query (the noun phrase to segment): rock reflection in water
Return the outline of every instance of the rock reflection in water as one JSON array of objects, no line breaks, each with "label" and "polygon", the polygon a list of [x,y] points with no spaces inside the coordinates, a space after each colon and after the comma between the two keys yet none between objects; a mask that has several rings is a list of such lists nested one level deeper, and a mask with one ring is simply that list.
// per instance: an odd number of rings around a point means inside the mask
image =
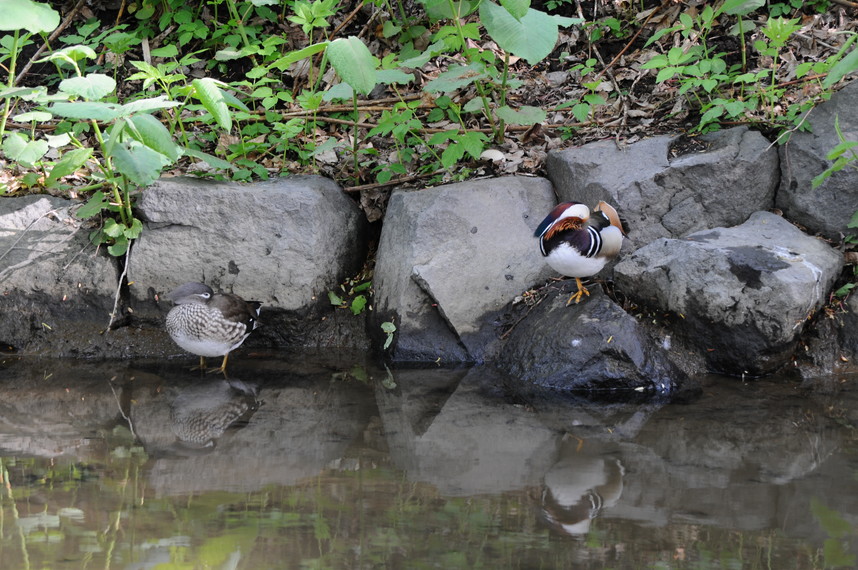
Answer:
[{"label": "rock reflection in water", "polygon": [[[141,567],[155,560],[164,564],[200,560],[203,546],[241,537],[241,549],[219,548],[224,568],[237,552],[236,564],[250,568],[347,567],[412,567],[437,565],[452,549],[462,555],[444,567],[577,568],[696,567],[715,551],[725,567],[822,568],[823,550],[834,538],[847,561],[858,549],[858,464],[853,426],[858,424],[858,395],[853,391],[807,393],[788,381],[747,383],[720,378],[706,384],[700,398],[677,405],[649,401],[617,404],[506,393],[503,378],[487,367],[464,370],[393,370],[393,383],[374,382],[387,374],[362,365],[298,366],[249,360],[240,380],[202,377],[159,363],[123,369],[115,363],[33,363],[0,368],[0,464],[10,472],[8,496],[0,500],[0,509],[27,537],[26,544],[10,532],[0,537],[5,568],[9,553],[45,556],[34,567],[90,552],[106,526],[115,529],[123,548],[97,550],[98,566]],[[51,549],[32,546],[50,530]],[[138,440],[120,429],[126,417]],[[835,522],[850,534],[828,535]],[[116,513],[116,524],[105,524],[107,513]]]}]

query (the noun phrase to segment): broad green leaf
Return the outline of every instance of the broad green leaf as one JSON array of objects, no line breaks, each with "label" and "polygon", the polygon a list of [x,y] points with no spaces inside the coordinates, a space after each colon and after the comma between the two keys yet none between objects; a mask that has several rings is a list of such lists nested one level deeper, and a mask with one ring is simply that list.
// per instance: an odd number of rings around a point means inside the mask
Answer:
[{"label": "broad green leaf", "polygon": [[[225,89],[221,89],[221,94],[225,103],[229,106],[242,110],[249,113],[250,109],[245,105],[243,101],[234,96],[229,90]],[[217,83],[220,85],[226,86],[225,84]]]},{"label": "broad green leaf", "polygon": [[388,20],[384,22],[382,29],[382,34],[384,38],[389,38],[394,36],[398,34],[402,31],[402,27],[397,25],[391,20]]},{"label": "broad green leaf", "polygon": [[823,86],[827,88],[830,87],[839,81],[847,74],[858,69],[858,48],[851,51],[831,68],[828,75],[823,82]]},{"label": "broad green leaf", "polygon": [[153,116],[149,114],[139,114],[129,117],[127,120],[129,127],[127,132],[136,140],[146,146],[168,157],[171,162],[175,162],[181,155],[179,148],[175,143],[172,136],[167,128]]},{"label": "broad green leaf", "polygon": [[654,56],[647,61],[642,64],[641,67],[643,69],[652,69],[664,67],[668,65],[667,55],[660,54]]},{"label": "broad green leaf", "polygon": [[218,61],[230,61],[242,58],[254,53],[258,52],[258,49],[254,48],[249,49],[246,47],[239,49],[227,48],[219,50],[215,52],[214,59]]},{"label": "broad green leaf", "polygon": [[27,96],[34,96],[45,90],[43,87],[13,87],[0,90],[0,99],[13,98],[24,98]]},{"label": "broad green leaf", "polygon": [[354,91],[350,85],[344,82],[332,86],[332,87],[323,93],[322,98],[324,101],[329,102],[336,100],[351,100],[353,96]]},{"label": "broad green leaf", "polygon": [[43,140],[37,140],[29,141],[23,135],[14,132],[8,134],[3,144],[3,150],[7,157],[27,167],[31,167],[46,154],[49,149],[47,141]]},{"label": "broad green leaf", "polygon": [[223,92],[214,79],[208,78],[194,79],[192,83],[196,94],[203,106],[213,117],[219,126],[226,131],[231,131],[231,115],[227,107]]},{"label": "broad green leaf", "polygon": [[451,67],[446,71],[441,73],[434,79],[426,83],[424,90],[431,93],[442,92],[449,93],[472,84],[477,81],[488,77],[477,63],[472,63],[466,66],[459,66]]},{"label": "broad green leaf", "polygon": [[591,105],[584,103],[578,103],[572,107],[572,113],[578,121],[582,123],[587,122],[591,109]]},{"label": "broad green leaf", "polygon": [[500,0],[500,4],[515,18],[520,20],[527,12],[530,7],[530,0]]},{"label": "broad green leaf", "polygon": [[170,44],[159,48],[151,50],[151,55],[155,57],[168,58],[176,57],[178,54],[178,48],[175,44]]},{"label": "broad green leaf", "polygon": [[672,78],[677,72],[677,68],[672,66],[661,69],[657,75],[656,80],[657,83],[661,83],[666,81]]},{"label": "broad green leaf", "polygon": [[856,287],[856,283],[846,283],[841,287],[835,291],[834,291],[833,295],[840,298],[844,297],[850,293],[850,291]]},{"label": "broad green leaf", "polygon": [[224,170],[235,169],[235,166],[229,162],[204,152],[195,149],[187,148],[183,148],[183,154],[189,156],[202,160],[214,168],[222,169]]},{"label": "broad green leaf", "polygon": [[103,228],[103,233],[112,238],[117,238],[124,235],[124,229],[123,225],[118,223],[112,218],[108,218],[105,222]]},{"label": "broad green leaf", "polygon": [[341,297],[340,297],[333,291],[328,291],[328,297],[331,305],[338,306],[343,306],[344,302]]},{"label": "broad green leaf", "polygon": [[719,10],[731,15],[739,15],[744,16],[760,8],[765,4],[765,0],[726,0]]},{"label": "broad green leaf", "polygon": [[92,149],[86,148],[78,148],[65,153],[62,157],[53,167],[46,181],[46,186],[52,186],[60,179],[73,173],[84,164],[92,155]]},{"label": "broad green leaf", "polygon": [[48,4],[33,2],[29,0],[3,0],[3,16],[0,20],[0,31],[26,30],[32,34],[48,33],[56,29],[60,22],[60,14]]},{"label": "broad green leaf", "polygon": [[444,52],[446,48],[444,41],[437,41],[427,47],[421,54],[411,57],[400,62],[400,67],[405,68],[419,68],[426,64],[431,59]]},{"label": "broad green leaf", "polygon": [[368,95],[376,85],[377,81],[376,71],[377,62],[361,39],[354,36],[350,36],[346,38],[339,38],[330,43],[327,49],[327,54],[329,61],[340,77],[356,91]]},{"label": "broad green leaf", "polygon": [[382,83],[387,85],[395,83],[403,84],[407,84],[415,80],[414,75],[405,72],[400,69],[387,69],[385,70],[378,70],[376,75],[378,83]]},{"label": "broad green leaf", "polygon": [[323,42],[308,46],[302,49],[291,52],[273,62],[273,63],[269,66],[283,71],[296,62],[305,59],[325,50],[329,43],[327,42]]},{"label": "broad green leaf", "polygon": [[540,108],[529,106],[524,106],[517,110],[512,109],[508,106],[504,106],[497,109],[496,113],[499,118],[510,124],[521,125],[532,125],[544,122],[547,117],[546,112]]},{"label": "broad green leaf", "polygon": [[109,201],[103,192],[99,190],[94,193],[87,202],[87,203],[77,209],[74,215],[80,219],[87,219],[100,213],[103,209],[107,209],[109,205]]},{"label": "broad green leaf", "polygon": [[116,257],[122,256],[127,252],[128,246],[128,239],[123,235],[119,235],[121,236],[117,237],[114,244],[107,247],[107,249],[110,254]]},{"label": "broad green leaf", "polygon": [[471,131],[460,134],[459,138],[459,143],[462,147],[472,158],[477,159],[482,153],[484,149],[484,144],[487,139],[487,136],[480,132]]},{"label": "broad green leaf", "polygon": [[12,119],[18,122],[43,122],[51,120],[54,117],[50,113],[42,111],[31,111],[15,115]]},{"label": "broad green leaf", "polygon": [[66,79],[60,82],[59,89],[66,93],[79,96],[89,101],[96,101],[104,97],[114,91],[116,87],[116,83],[114,79],[104,74],[93,73],[82,77],[74,77]]},{"label": "broad green leaf", "polygon": [[121,116],[126,116],[137,113],[144,113],[156,110],[161,110],[174,107],[181,105],[178,101],[169,100],[166,96],[162,95],[157,97],[137,100],[121,106]]},{"label": "broad green leaf", "polygon": [[116,170],[135,184],[142,187],[148,186],[157,180],[160,175],[162,169],[166,164],[166,156],[145,146],[139,145],[129,147],[124,144],[117,144],[113,149],[111,155]]},{"label": "broad green leaf", "polygon": [[68,133],[64,133],[59,135],[53,135],[45,134],[45,137],[48,143],[51,148],[59,148],[63,147],[67,145],[71,142],[71,137]]},{"label": "broad green leaf", "polygon": [[552,16],[537,10],[529,9],[519,20],[512,16],[509,11],[489,0],[485,0],[480,5],[480,18],[486,30],[491,37],[501,48],[510,53],[523,58],[530,64],[534,65],[547,57],[553,49],[559,36],[558,26],[568,26],[580,20]]},{"label": "broad green leaf", "polygon": [[130,227],[126,226],[123,231],[123,235],[129,239],[136,239],[142,233],[143,227],[142,221],[135,217],[132,219],[132,223]]},{"label": "broad green leaf", "polygon": [[99,102],[56,102],[47,109],[54,114],[73,119],[93,120],[109,122],[115,119],[121,115],[122,106],[116,104]]},{"label": "broad green leaf", "polygon": [[98,56],[96,52],[91,47],[84,45],[72,45],[53,52],[50,57],[59,55],[67,57],[75,61],[79,61],[83,59],[90,59],[95,60]]},{"label": "broad green leaf", "polygon": [[434,21],[445,19],[461,18],[471,13],[475,7],[473,3],[467,0],[462,0],[458,2],[451,2],[448,0],[423,0],[427,16]]},{"label": "broad green leaf", "polygon": [[365,308],[367,304],[367,300],[366,296],[362,295],[357,295],[352,301],[350,307],[351,312],[355,315],[359,315]]}]

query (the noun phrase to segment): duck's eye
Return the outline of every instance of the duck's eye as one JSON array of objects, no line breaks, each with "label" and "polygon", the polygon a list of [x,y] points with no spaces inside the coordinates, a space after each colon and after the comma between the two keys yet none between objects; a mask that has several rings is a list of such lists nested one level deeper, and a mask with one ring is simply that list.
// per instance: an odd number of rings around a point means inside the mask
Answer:
[{"label": "duck's eye", "polygon": [[211,297],[211,294],[207,292],[206,292],[199,294],[200,297],[207,300],[208,299]]}]

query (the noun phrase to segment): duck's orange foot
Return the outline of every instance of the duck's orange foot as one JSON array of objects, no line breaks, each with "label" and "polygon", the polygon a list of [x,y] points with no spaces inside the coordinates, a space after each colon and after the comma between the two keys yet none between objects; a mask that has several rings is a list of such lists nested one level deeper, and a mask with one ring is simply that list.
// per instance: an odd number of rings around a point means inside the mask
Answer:
[{"label": "duck's orange foot", "polygon": [[567,307],[572,304],[573,300],[577,305],[584,295],[590,296],[590,294],[586,287],[583,284],[580,279],[580,278],[575,277],[578,288],[578,291],[570,296],[566,304]]}]

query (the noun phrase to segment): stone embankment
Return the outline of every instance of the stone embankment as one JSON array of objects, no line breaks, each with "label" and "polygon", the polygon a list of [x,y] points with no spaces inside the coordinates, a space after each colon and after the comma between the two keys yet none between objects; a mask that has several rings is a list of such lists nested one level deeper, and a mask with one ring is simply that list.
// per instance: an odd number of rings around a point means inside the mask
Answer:
[{"label": "stone embankment", "polygon": [[[858,294],[833,307],[829,296],[845,265],[840,245],[851,215],[858,209],[858,170],[844,169],[815,190],[809,181],[829,164],[824,155],[839,142],[833,125],[837,116],[844,136],[858,141],[858,83],[851,84],[813,111],[807,121],[813,132],[795,132],[788,144],[776,147],[757,132],[739,127],[695,138],[660,136],[621,146],[610,140],[550,153],[546,165],[547,177],[510,177],[469,181],[421,190],[393,190],[376,248],[372,308],[360,317],[331,306],[327,295],[364,266],[375,231],[354,203],[334,182],[317,176],[294,176],[248,186],[182,178],[163,179],[141,193],[136,209],[146,228],[126,260],[114,260],[88,243],[89,227],[73,216],[79,204],[46,195],[0,199],[0,341],[6,350],[39,355],[121,358],[180,354],[161,327],[169,305],[163,295],[185,281],[200,281],[263,303],[262,324],[244,347],[334,347],[372,349],[395,364],[492,363],[509,374],[512,382],[555,390],[618,389],[664,394],[688,384],[688,378],[706,371],[755,376],[795,367],[809,377],[856,370],[858,359]],[[609,295],[596,288],[579,306],[565,307],[569,284],[556,281],[539,253],[533,230],[554,204],[571,199],[592,205],[604,199],[618,208],[630,231],[618,261],[597,276],[608,284]],[[382,324],[395,323],[394,340],[385,351]]]}]

